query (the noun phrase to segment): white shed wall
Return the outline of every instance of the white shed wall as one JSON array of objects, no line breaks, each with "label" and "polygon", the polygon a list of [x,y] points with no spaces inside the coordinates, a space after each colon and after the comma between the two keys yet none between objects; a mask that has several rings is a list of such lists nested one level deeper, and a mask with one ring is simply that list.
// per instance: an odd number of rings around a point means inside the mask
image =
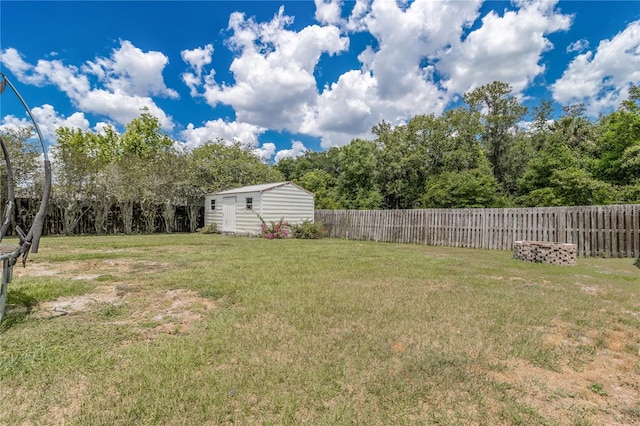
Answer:
[{"label": "white shed wall", "polygon": [[[268,223],[272,221],[276,222],[282,219],[292,224],[314,219],[314,195],[292,184],[286,184],[281,186],[260,192],[235,192],[231,194],[212,194],[205,196],[205,227],[215,222],[219,231],[224,231],[223,203],[224,197],[236,197],[235,214],[235,232],[239,234],[246,234],[255,235],[259,233],[261,224],[258,214]],[[246,209],[246,200],[249,196],[253,199],[253,210]],[[215,210],[211,210],[211,199],[215,199]]]},{"label": "white shed wall", "polygon": [[[260,200],[261,192],[250,192],[248,193],[244,193],[236,194],[238,198],[236,206],[236,233],[243,234],[256,234],[260,232],[260,221],[256,213],[260,211]],[[246,208],[246,198],[252,198],[253,202],[253,206],[252,211]]]},{"label": "white shed wall", "polygon": [[279,221],[281,218],[292,224],[296,223],[300,223],[306,220],[314,221],[314,199],[313,195],[293,185],[284,185],[263,193],[263,202],[261,215],[266,222]]},{"label": "white shed wall", "polygon": [[[222,229],[222,212],[223,206],[222,201],[222,197],[217,197],[214,195],[205,195],[204,218],[204,226],[206,227],[212,224],[212,223],[216,223],[218,229]],[[216,206],[215,210],[211,210],[211,200],[216,200]]]}]

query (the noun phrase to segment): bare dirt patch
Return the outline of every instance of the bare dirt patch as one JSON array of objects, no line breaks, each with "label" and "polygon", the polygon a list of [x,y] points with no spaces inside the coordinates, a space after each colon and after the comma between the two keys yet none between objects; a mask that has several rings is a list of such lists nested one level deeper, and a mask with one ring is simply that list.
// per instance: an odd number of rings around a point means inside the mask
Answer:
[{"label": "bare dirt patch", "polygon": [[150,273],[157,272],[164,270],[169,266],[166,263],[143,260],[131,259],[105,259],[101,260],[73,261],[57,262],[54,264],[40,261],[36,262],[29,262],[26,268],[17,265],[14,268],[14,277],[53,276],[58,276],[78,280],[91,280],[106,276],[125,280],[135,273],[146,272]]},{"label": "bare dirt patch", "polygon": [[[595,424],[620,425],[640,424],[640,418],[634,415],[639,406],[640,382],[640,353],[631,346],[637,331],[629,327],[621,326],[609,331],[605,336],[576,336],[572,334],[570,324],[557,322],[545,336],[542,343],[547,350],[560,350],[568,355],[563,357],[563,363],[556,372],[535,366],[523,360],[508,363],[505,370],[495,373],[495,380],[509,384],[513,392],[545,417],[560,420],[562,424],[587,422]],[[588,354],[576,357],[580,352],[579,348],[589,348]]]},{"label": "bare dirt patch", "polygon": [[[192,325],[203,318],[204,313],[216,307],[214,300],[199,296],[195,291],[183,289],[151,289],[145,286],[136,278],[136,274],[146,274],[165,269],[168,265],[158,262],[127,259],[105,259],[107,260],[70,261],[53,264],[42,262],[32,262],[25,268],[15,268],[14,277],[31,276],[58,276],[73,280],[96,280],[96,287],[91,293],[62,298],[40,303],[32,309],[32,315],[37,318],[53,318],[66,315],[94,314],[105,320],[107,324],[132,326],[147,338],[159,334],[177,334],[186,333]],[[107,283],[103,283],[101,278],[106,278]]]},{"label": "bare dirt patch", "polygon": [[32,315],[37,318],[53,318],[64,315],[95,314],[104,320],[104,324],[110,325],[130,326],[146,338],[150,338],[159,334],[169,334],[174,335],[187,333],[193,324],[203,319],[205,313],[217,307],[214,301],[200,296],[195,291],[182,289],[166,290],[149,289],[139,285],[131,284],[122,284],[118,285],[108,285],[97,287],[93,293],[76,296],[60,298],[56,300],[38,304],[33,310]]}]

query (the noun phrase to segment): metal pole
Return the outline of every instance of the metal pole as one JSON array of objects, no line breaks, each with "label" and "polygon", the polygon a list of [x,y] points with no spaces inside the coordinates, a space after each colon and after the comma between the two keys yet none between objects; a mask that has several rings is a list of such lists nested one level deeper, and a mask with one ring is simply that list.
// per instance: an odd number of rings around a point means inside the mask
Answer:
[{"label": "metal pole", "polygon": [[[44,158],[45,161],[49,161],[44,140],[39,126],[26,102],[11,82],[4,73],[0,72],[0,76],[2,77],[2,84],[6,83],[12,90],[18,98],[28,114],[30,118],[33,123],[39,138],[43,152]],[[0,91],[0,95],[4,89],[4,86]]]}]

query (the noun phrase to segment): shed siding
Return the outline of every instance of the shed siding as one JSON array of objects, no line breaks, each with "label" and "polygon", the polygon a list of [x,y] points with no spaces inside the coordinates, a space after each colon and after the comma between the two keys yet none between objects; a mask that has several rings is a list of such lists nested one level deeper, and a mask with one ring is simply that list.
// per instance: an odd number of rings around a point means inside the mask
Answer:
[{"label": "shed siding", "polygon": [[[222,228],[222,222],[223,218],[222,211],[223,211],[222,196],[207,195],[209,196],[205,196],[205,214],[204,227],[208,226],[213,223],[215,223],[220,231]],[[216,209],[211,211],[211,200],[215,198],[216,204]]]},{"label": "shed siding", "polygon": [[299,223],[305,220],[313,220],[314,216],[314,199],[312,195],[292,185],[286,185],[263,193],[262,217],[267,221],[279,221],[281,218],[290,223]]},{"label": "shed siding", "polygon": [[[276,222],[282,219],[290,223],[300,223],[305,220],[314,220],[314,196],[298,187],[288,183],[280,186],[262,191],[240,192],[232,192],[236,198],[235,221],[236,228],[235,232],[239,234],[250,234],[254,235],[259,233],[261,224],[258,214],[267,222]],[[232,194],[210,194],[205,197],[205,227],[215,222],[219,230],[223,231],[223,198]],[[253,210],[246,209],[246,197],[253,198]],[[215,199],[216,209],[211,211],[211,199]]]},{"label": "shed siding", "polygon": [[[236,207],[236,233],[244,233],[255,234],[259,232],[260,226],[260,221],[256,213],[259,213],[260,209],[260,192],[251,192],[249,193],[245,193],[237,194],[238,200]],[[246,200],[249,196],[253,199],[253,209],[251,210],[246,209]]]}]

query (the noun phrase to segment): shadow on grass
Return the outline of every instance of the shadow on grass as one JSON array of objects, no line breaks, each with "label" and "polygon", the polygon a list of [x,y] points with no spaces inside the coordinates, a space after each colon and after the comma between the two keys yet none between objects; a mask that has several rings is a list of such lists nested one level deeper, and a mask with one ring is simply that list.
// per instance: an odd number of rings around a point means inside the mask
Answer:
[{"label": "shadow on grass", "polygon": [[640,258],[638,258],[634,263],[634,265],[638,268],[640,268]]},{"label": "shadow on grass", "polygon": [[[33,307],[38,304],[38,300],[31,296],[21,291],[9,291],[7,301],[7,310],[3,319],[0,325],[0,333],[9,330],[11,327],[24,321],[31,312]],[[9,305],[13,306],[9,310]]]}]

